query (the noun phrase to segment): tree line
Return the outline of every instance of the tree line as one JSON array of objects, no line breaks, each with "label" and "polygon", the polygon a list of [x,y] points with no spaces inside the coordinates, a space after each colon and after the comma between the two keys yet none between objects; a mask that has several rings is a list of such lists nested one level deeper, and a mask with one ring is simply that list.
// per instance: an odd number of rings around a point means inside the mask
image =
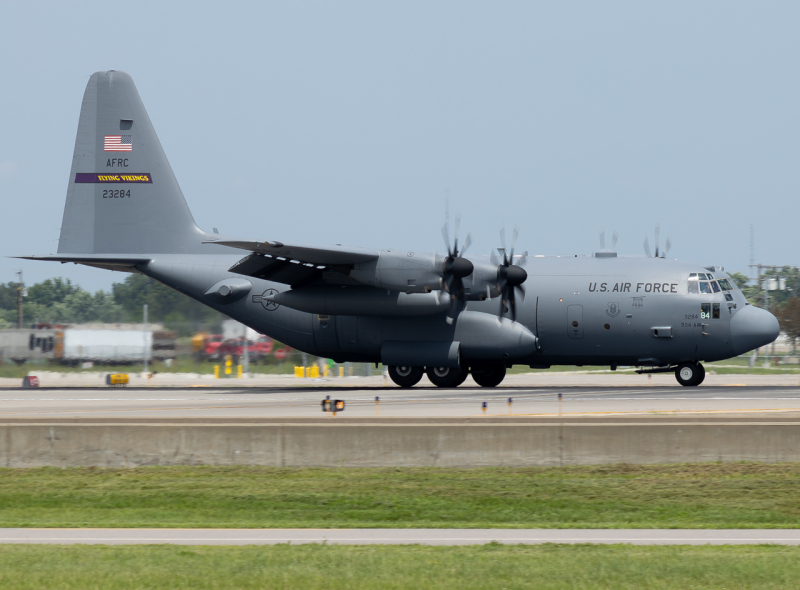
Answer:
[{"label": "tree line", "polygon": [[[781,268],[767,269],[761,275],[762,286],[752,282],[743,273],[731,273],[731,277],[742,290],[744,294],[752,305],[766,308],[775,315],[779,322],[782,331],[787,337],[791,343],[793,352],[796,352],[797,341],[800,340],[800,268],[789,266],[785,266]],[[776,279],[782,283],[783,289],[770,290],[767,298],[762,288],[769,279]]]},{"label": "tree line", "polygon": [[[28,327],[35,322],[55,324],[88,323],[140,323],[143,319],[143,305],[147,303],[149,321],[164,324],[167,329],[175,330],[180,335],[190,335],[199,331],[219,331],[223,315],[143,275],[130,273],[122,282],[113,284],[109,292],[101,290],[91,293],[63,278],[48,279],[29,287],[23,301],[23,324]],[[17,300],[18,282],[0,283],[0,328],[17,327]]]}]

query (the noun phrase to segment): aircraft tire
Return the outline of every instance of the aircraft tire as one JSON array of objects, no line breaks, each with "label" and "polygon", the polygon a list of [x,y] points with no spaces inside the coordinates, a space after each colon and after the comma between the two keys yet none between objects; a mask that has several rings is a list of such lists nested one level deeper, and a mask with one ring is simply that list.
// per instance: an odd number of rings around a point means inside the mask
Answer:
[{"label": "aircraft tire", "polygon": [[425,372],[431,382],[438,387],[447,388],[455,388],[462,384],[470,373],[466,370],[461,368],[445,367],[428,367]]},{"label": "aircraft tire", "polygon": [[403,388],[409,388],[414,386],[421,380],[423,373],[423,367],[393,366],[389,366],[388,371],[389,375],[394,383]]},{"label": "aircraft tire", "polygon": [[703,382],[706,375],[706,372],[703,365],[697,362],[697,366],[699,370],[698,377],[698,379],[695,385],[699,385]]},{"label": "aircraft tire", "polygon": [[506,374],[506,367],[502,365],[483,365],[485,366],[473,367],[471,373],[474,381],[481,387],[496,387],[502,382]]},{"label": "aircraft tire", "polygon": [[703,381],[705,374],[705,369],[698,363],[690,362],[680,363],[676,369],[675,374],[677,381],[683,386],[697,386]]}]

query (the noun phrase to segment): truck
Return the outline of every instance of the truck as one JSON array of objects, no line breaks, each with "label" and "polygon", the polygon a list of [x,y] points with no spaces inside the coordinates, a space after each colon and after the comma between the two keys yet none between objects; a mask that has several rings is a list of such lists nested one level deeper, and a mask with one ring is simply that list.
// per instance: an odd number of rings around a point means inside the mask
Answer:
[{"label": "truck", "polygon": [[29,360],[41,360],[71,364],[85,362],[129,364],[143,362],[146,353],[149,360],[160,360],[175,359],[175,332],[168,331],[158,324],[149,324],[146,329],[142,324],[94,324],[58,325],[52,326],[39,324],[31,328],[0,330],[0,357],[5,362],[23,363]]}]

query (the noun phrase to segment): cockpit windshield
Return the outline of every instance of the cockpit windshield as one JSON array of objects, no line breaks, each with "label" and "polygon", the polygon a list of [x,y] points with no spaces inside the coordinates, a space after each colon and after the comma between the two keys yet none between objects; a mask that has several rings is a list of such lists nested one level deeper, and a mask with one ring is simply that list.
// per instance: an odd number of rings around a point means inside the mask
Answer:
[{"label": "cockpit windshield", "polygon": [[708,273],[690,273],[688,280],[688,294],[711,294],[730,291],[736,288],[728,279],[721,278],[716,281],[712,274]]}]

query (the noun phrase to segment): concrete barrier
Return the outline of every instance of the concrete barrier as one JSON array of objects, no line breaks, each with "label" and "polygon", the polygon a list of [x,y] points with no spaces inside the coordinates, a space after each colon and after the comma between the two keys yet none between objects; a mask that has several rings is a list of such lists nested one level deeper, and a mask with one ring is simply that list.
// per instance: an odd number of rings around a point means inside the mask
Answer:
[{"label": "concrete barrier", "polygon": [[581,465],[625,462],[633,464],[720,461],[800,462],[800,422],[788,422],[552,423],[412,423],[371,421],[359,423],[179,424],[72,423],[68,424],[0,424],[0,464],[8,467],[71,466],[131,467],[149,465],[259,465],[281,467],[342,466],[346,467],[423,466],[447,467]]}]

